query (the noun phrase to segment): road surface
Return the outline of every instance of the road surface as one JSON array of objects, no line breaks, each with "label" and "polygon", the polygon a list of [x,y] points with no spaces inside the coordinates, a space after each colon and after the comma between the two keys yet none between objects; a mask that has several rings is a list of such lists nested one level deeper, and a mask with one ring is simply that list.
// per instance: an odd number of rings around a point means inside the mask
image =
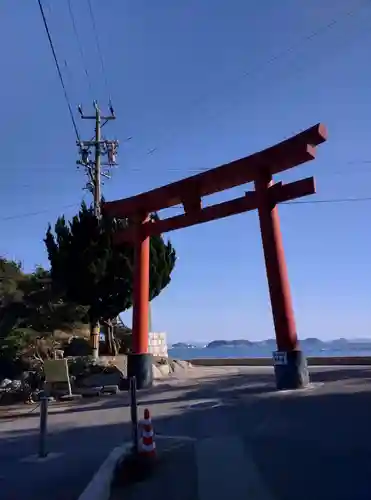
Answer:
[{"label": "road surface", "polygon": [[[274,389],[273,375],[270,368],[233,367],[197,368],[187,377],[169,380],[140,396],[141,406],[151,410],[156,432],[161,436],[194,438],[194,464],[189,458],[179,470],[179,476],[173,480],[180,484],[183,477],[184,486],[181,498],[185,498],[186,485],[196,485],[199,500],[218,499],[227,496],[271,500],[323,500],[369,500],[371,482],[371,367],[335,367],[312,369],[312,389],[277,393]],[[44,462],[32,461],[37,448],[38,412],[12,420],[0,419],[0,491],[2,500],[75,500],[111,449],[130,437],[129,414],[126,395],[119,395],[82,405],[53,407],[49,416],[49,448],[52,457]]]}]

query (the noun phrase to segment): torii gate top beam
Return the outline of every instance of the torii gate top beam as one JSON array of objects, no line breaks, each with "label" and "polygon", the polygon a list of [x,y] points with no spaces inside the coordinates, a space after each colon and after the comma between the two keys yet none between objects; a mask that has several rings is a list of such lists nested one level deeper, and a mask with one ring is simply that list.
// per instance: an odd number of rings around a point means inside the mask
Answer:
[{"label": "torii gate top beam", "polygon": [[269,148],[251,155],[207,171],[138,195],[123,199],[104,203],[104,210],[107,214],[117,217],[129,217],[141,214],[155,212],[175,205],[196,202],[202,197],[254,181],[262,170],[272,175],[299,165],[315,158],[315,147],[327,140],[327,131],[323,124],[318,124],[288,139]]}]

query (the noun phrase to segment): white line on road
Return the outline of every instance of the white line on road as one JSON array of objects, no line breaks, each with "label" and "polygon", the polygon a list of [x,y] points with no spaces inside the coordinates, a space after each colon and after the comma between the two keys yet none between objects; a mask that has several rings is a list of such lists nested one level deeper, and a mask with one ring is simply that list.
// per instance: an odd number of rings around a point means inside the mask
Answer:
[{"label": "white line on road", "polygon": [[191,442],[196,441],[196,438],[190,437],[191,436],[177,435],[168,435],[156,434],[156,439],[165,439],[174,440],[193,441]]}]

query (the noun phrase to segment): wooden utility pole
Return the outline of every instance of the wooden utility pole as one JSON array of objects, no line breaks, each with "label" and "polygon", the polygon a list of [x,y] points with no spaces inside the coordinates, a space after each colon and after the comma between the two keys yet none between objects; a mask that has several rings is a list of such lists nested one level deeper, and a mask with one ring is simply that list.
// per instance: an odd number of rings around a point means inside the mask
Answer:
[{"label": "wooden utility pole", "polygon": [[[106,123],[116,118],[111,104],[109,105],[110,115],[106,116],[102,116],[98,103],[94,101],[95,114],[91,115],[85,115],[80,105],[78,109],[82,119],[91,120],[95,120],[95,134],[90,141],[76,141],[79,148],[80,159],[76,163],[84,168],[88,178],[85,188],[93,195],[94,213],[98,220],[101,218],[101,177],[110,178],[110,169],[118,164],[116,162],[116,157],[118,146],[118,141],[105,139],[102,135],[102,129]],[[94,358],[99,358],[100,324],[98,320],[94,325],[91,325],[91,340]],[[92,148],[94,151],[94,160],[91,159],[92,155]],[[102,161],[102,156],[106,156],[106,161]]]}]

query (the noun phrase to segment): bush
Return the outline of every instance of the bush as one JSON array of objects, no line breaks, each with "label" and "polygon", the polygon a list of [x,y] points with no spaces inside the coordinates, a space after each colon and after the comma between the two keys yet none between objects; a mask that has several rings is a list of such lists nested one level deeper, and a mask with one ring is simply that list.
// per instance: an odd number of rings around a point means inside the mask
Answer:
[{"label": "bush", "polygon": [[77,357],[73,359],[69,359],[68,362],[69,371],[69,375],[76,378],[80,378],[90,374],[92,365],[94,365],[94,359],[90,356],[85,356],[81,357]]},{"label": "bush", "polygon": [[28,367],[24,360],[23,357],[24,352],[33,344],[34,331],[25,329],[14,329],[4,338],[0,342],[0,378],[8,378],[13,379],[19,377],[22,372]]},{"label": "bush", "polygon": [[0,349],[0,380],[5,379],[3,378],[8,378],[12,380],[17,379],[21,374],[25,368],[21,359],[14,359],[13,357],[9,356],[7,352],[5,352]]},{"label": "bush", "polygon": [[64,356],[67,357],[84,356],[88,356],[92,355],[92,348],[88,340],[83,338],[75,337],[70,340],[64,347]]},{"label": "bush", "polygon": [[117,368],[115,365],[107,364],[103,362],[95,360],[92,356],[86,356],[84,357],[77,357],[73,359],[68,359],[69,374],[77,380],[92,375],[104,373],[106,374],[117,373]]}]

